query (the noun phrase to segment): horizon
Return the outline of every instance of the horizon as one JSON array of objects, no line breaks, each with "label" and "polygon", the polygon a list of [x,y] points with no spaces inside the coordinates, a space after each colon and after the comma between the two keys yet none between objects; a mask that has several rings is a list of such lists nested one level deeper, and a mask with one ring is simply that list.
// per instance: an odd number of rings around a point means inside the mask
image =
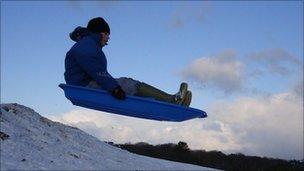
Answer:
[{"label": "horizon", "polygon": [[[141,2],[119,1],[62,1],[58,2],[10,1],[1,1],[1,103],[18,103],[29,107],[48,118],[76,126],[104,141],[112,141],[116,143],[144,141],[151,144],[182,141],[187,142],[191,149],[218,150],[227,153],[237,153],[286,159],[303,159],[303,1],[258,1],[250,2],[190,1]],[[187,82],[193,95],[191,107],[200,109],[208,113],[207,119],[196,119],[179,123],[152,121],[110,114],[74,106],[65,97],[58,85],[65,82],[63,75],[65,54],[74,43],[67,35],[77,26],[85,27],[90,18],[102,16],[110,25],[111,33],[108,45],[103,49],[108,61],[108,71],[114,77],[128,77],[145,82],[169,93],[176,93],[181,82]]]}]

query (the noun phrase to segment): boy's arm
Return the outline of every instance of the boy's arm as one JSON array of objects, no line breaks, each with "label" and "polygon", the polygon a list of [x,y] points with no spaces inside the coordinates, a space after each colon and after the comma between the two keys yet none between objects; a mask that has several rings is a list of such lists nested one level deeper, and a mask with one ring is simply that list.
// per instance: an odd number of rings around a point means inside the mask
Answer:
[{"label": "boy's arm", "polygon": [[119,87],[119,85],[115,79],[108,73],[106,68],[106,64],[99,60],[96,54],[86,54],[85,56],[81,54],[80,54],[76,56],[76,59],[78,63],[85,71],[86,72],[102,87],[102,89],[108,90],[109,92],[113,92],[114,89],[118,87]]}]

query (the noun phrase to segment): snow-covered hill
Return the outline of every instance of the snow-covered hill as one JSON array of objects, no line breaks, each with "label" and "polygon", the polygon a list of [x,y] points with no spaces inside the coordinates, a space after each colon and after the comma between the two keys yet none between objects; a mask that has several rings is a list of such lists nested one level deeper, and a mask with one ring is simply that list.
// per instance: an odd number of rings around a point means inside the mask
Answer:
[{"label": "snow-covered hill", "polygon": [[77,128],[68,126],[57,122],[54,122],[46,118],[41,116],[33,110],[27,107],[17,104],[1,104],[1,111],[0,119],[1,127],[1,134],[0,138],[1,146],[1,170],[18,170],[22,169],[31,170],[40,170],[44,169],[49,170],[213,170],[211,169],[193,165],[174,162],[163,160],[137,155],[110,145],[101,141]]}]

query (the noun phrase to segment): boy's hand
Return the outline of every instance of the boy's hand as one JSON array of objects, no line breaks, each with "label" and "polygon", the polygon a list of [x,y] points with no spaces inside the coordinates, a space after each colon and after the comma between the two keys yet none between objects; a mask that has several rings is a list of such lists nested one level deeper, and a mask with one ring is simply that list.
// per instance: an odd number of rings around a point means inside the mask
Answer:
[{"label": "boy's hand", "polygon": [[112,96],[113,96],[118,99],[120,100],[124,100],[126,97],[125,93],[121,87],[119,87],[115,88],[112,92]]}]

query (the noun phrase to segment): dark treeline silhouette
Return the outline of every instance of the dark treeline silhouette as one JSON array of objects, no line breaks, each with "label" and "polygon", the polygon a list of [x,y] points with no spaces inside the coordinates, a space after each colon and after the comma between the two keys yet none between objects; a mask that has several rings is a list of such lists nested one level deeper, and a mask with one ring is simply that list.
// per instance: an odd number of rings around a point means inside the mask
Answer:
[{"label": "dark treeline silhouette", "polygon": [[227,155],[219,151],[192,150],[188,147],[187,143],[181,141],[177,144],[172,143],[157,145],[152,145],[143,142],[134,144],[126,143],[128,144],[120,144],[114,145],[121,148],[137,154],[158,158],[174,161],[193,164],[208,167],[219,169],[228,170],[247,170],[245,171],[274,170],[282,171],[289,170],[304,170],[303,161],[294,160],[286,161],[288,160],[277,159],[262,157],[250,156],[246,156],[240,153]]}]

